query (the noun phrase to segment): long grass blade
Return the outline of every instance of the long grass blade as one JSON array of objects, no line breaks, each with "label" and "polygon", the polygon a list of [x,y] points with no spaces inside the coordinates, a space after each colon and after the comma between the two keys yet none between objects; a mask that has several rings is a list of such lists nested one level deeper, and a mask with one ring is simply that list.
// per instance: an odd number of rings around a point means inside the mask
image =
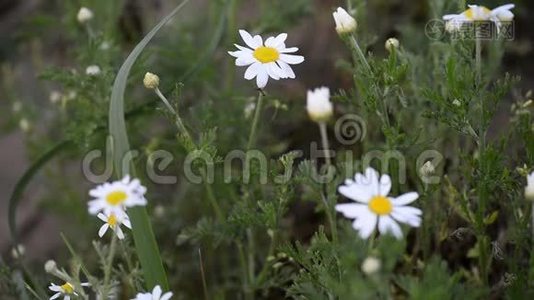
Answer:
[{"label": "long grass blade", "polygon": [[[127,156],[130,149],[125,123],[124,112],[124,95],[128,76],[133,65],[141,53],[155,35],[189,0],[185,0],[179,5],[150,31],[137,45],[127,58],[121,67],[118,73],[113,86],[109,114],[109,128],[114,144],[113,159],[116,173],[120,177],[129,174],[135,176],[135,171],[134,166],[130,164],[123,166],[123,159]],[[164,289],[168,289],[168,284],[155,237],[153,233],[147,212],[145,207],[135,207],[128,210],[132,225],[132,230],[137,254],[142,268],[146,286],[150,289],[156,285],[160,285]]]}]

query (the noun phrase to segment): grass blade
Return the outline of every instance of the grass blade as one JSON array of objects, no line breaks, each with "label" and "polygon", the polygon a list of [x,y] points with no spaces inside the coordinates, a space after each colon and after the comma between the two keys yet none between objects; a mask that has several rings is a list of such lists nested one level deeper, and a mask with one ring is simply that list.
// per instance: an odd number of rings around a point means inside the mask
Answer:
[{"label": "grass blade", "polygon": [[[123,158],[127,155],[130,150],[125,124],[124,111],[124,95],[128,76],[133,65],[141,53],[155,35],[189,0],[185,0],[160,22],[140,41],[127,58],[121,67],[115,80],[112,91],[109,115],[109,128],[114,144],[113,159],[117,175],[121,177],[127,174],[135,176],[134,165],[123,166]],[[150,289],[154,286],[159,284],[164,290],[168,290],[168,283],[161,259],[158,247],[151,226],[147,212],[145,207],[134,207],[128,210],[132,225],[132,230],[137,254],[142,268],[145,281],[147,288]]]}]

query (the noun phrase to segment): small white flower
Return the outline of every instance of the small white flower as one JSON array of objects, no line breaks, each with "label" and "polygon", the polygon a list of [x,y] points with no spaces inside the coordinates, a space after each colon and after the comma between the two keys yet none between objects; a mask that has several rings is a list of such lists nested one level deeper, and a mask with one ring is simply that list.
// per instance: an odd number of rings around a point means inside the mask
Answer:
[{"label": "small white flower", "polygon": [[154,89],[158,88],[160,79],[159,78],[157,75],[149,72],[146,72],[145,77],[144,75],[143,83],[146,89]]},{"label": "small white flower", "polygon": [[[68,282],[66,282],[62,285],[57,285],[53,283],[49,286],[49,289],[54,292],[56,292],[51,298],[50,296],[50,300],[56,299],[63,295],[64,296],[63,300],[70,300],[72,296],[76,296],[80,295],[75,291],[75,286]],[[88,286],[91,284],[87,283],[81,283],[81,286]]]},{"label": "small white flower", "polygon": [[95,199],[88,202],[89,213],[95,215],[99,212],[109,215],[109,214],[114,213],[117,215],[122,215],[127,207],[137,206],[139,205],[144,206],[147,202],[143,195],[146,193],[146,188],[142,186],[139,180],[137,179],[130,180],[130,178],[127,174],[122,180],[109,183],[104,183],[89,191],[89,195]]},{"label": "small white flower", "polygon": [[525,188],[525,195],[526,199],[531,200],[529,201],[534,201],[534,172],[531,173],[531,174],[527,176],[527,185]]},{"label": "small white flower", "polygon": [[162,295],[162,290],[160,286],[156,285],[151,293],[138,293],[134,299],[131,300],[167,300],[171,298],[173,294],[172,292],[167,292],[163,294]]},{"label": "small white flower", "polygon": [[333,17],[335,22],[336,28],[335,28],[339,35],[340,34],[344,34],[349,33],[355,31],[357,27],[357,23],[355,19],[344,9],[340,7],[338,7],[336,11],[333,12]]},{"label": "small white flower", "polygon": [[459,14],[450,14],[443,16],[443,20],[447,21],[446,26],[446,30],[450,32],[457,30],[461,28],[462,24],[467,23],[481,21],[489,21],[494,22],[497,27],[497,30],[499,30],[502,22],[508,22],[513,20],[514,16],[511,10],[516,6],[513,4],[506,4],[491,10],[484,6],[474,5],[468,5],[469,8],[465,11]]},{"label": "small white flower", "polygon": [[460,107],[462,104],[460,100],[456,99],[454,99],[452,103],[454,106]]},{"label": "small white flower", "polygon": [[306,108],[309,116],[313,121],[318,122],[324,122],[328,120],[333,114],[333,106],[330,100],[330,93],[329,88],[325,87],[321,87],[313,90],[308,90],[307,95],[307,104]]},{"label": "small white flower", "polygon": [[94,16],[93,12],[89,9],[85,7],[83,7],[78,11],[77,18],[78,22],[82,24],[86,23],[87,22],[93,18]]},{"label": "small white flower", "polygon": [[299,51],[297,47],[286,48],[285,41],[287,38],[287,33],[282,33],[275,37],[268,37],[264,43],[262,37],[258,35],[252,36],[246,30],[238,30],[243,40],[250,49],[236,44],[238,51],[228,51],[230,55],[236,58],[235,62],[236,66],[248,66],[243,77],[248,80],[256,79],[257,88],[263,89],[267,85],[269,77],[275,80],[290,78],[295,78],[295,74],[290,65],[301,64],[304,60],[304,56],[288,54]]},{"label": "small white flower", "polygon": [[355,174],[354,180],[348,179],[337,189],[341,194],[350,199],[359,203],[338,204],[335,208],[346,217],[355,219],[352,224],[354,229],[358,231],[361,238],[366,239],[372,234],[378,223],[378,229],[381,234],[385,234],[390,233],[399,239],[403,236],[402,231],[397,222],[405,223],[413,227],[420,227],[422,211],[418,208],[407,206],[406,205],[416,200],[420,196],[415,192],[411,192],[395,197],[388,197],[391,187],[391,178],[385,174],[380,177],[377,171],[372,168],[367,168],[365,174],[359,173]]},{"label": "small white flower", "polygon": [[388,38],[390,39],[386,40],[385,45],[386,50],[390,52],[394,50],[394,49],[398,49],[400,47],[400,43],[398,39],[394,38]]},{"label": "small white flower", "polygon": [[101,72],[101,70],[99,66],[97,65],[91,65],[86,68],[86,75],[93,76],[99,75]]},{"label": "small white flower", "polygon": [[112,212],[108,214],[100,213],[97,214],[97,217],[101,220],[105,222],[101,227],[98,232],[99,237],[102,237],[107,231],[110,227],[113,230],[119,239],[124,239],[124,234],[120,226],[123,225],[131,230],[131,224],[129,218],[126,213],[118,214]]},{"label": "small white flower", "polygon": [[368,256],[363,262],[361,268],[364,273],[368,275],[371,275],[375,273],[380,270],[381,266],[381,261],[377,258],[372,256]]},{"label": "small white flower", "polygon": [[431,161],[426,161],[420,169],[420,174],[423,176],[430,176],[434,174],[435,172],[435,167],[432,163]]}]

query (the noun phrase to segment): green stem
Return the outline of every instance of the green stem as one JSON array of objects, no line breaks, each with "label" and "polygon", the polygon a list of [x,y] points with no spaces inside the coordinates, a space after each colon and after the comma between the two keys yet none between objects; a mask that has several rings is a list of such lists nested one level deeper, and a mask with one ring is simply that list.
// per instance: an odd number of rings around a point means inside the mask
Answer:
[{"label": "green stem", "polygon": [[330,225],[330,229],[332,237],[332,241],[336,244],[338,239],[337,236],[337,231],[336,220],[335,211],[331,205],[330,205],[328,200],[326,196],[321,193],[321,199],[322,197],[323,204],[325,207],[327,217],[329,225]]},{"label": "green stem", "polygon": [[247,144],[247,146],[246,150],[248,151],[249,150],[253,147],[255,140],[256,133],[258,125],[262,107],[263,101],[263,97],[264,95],[262,90],[260,90],[258,95],[254,116],[250,133]]},{"label": "green stem", "polygon": [[318,125],[319,125],[322,143],[323,150],[325,157],[327,168],[327,173],[331,165],[331,159],[329,154],[330,154],[329,150],[330,150],[328,138],[327,133],[326,123],[324,122],[319,122]]},{"label": "green stem", "polygon": [[[104,287],[102,295],[102,299],[107,299],[109,295],[110,285],[110,279],[113,262],[114,256],[115,256],[117,237],[116,233],[113,230],[113,228],[109,228],[113,231],[112,233],[113,235],[110,246],[107,260],[104,272]],[[118,224],[115,226],[119,226]]]},{"label": "green stem", "polygon": [[364,66],[366,70],[366,71],[371,72],[372,69],[371,69],[370,65],[367,60],[356,39],[351,35],[350,40],[351,38],[351,43],[357,55]]}]

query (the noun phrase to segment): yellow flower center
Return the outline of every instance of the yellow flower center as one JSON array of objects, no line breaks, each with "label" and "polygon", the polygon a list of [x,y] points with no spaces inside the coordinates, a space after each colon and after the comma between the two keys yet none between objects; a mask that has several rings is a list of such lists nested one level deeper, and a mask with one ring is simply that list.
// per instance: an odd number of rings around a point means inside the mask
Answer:
[{"label": "yellow flower center", "polygon": [[63,293],[68,294],[72,294],[74,292],[74,288],[73,285],[67,282],[65,284],[61,285],[61,290],[62,288]]},{"label": "yellow flower center", "polygon": [[[474,13],[475,13],[473,8],[469,8],[469,9],[465,11],[465,17],[470,20],[474,20]],[[492,11],[483,6],[478,7],[481,9],[484,14],[490,14],[491,12]]]},{"label": "yellow flower center", "polygon": [[253,55],[257,60],[263,63],[265,63],[276,62],[279,58],[280,55],[277,49],[270,47],[265,47],[261,46],[263,47],[258,47],[255,51],[254,49]]},{"label": "yellow flower center", "polygon": [[369,209],[373,212],[378,215],[387,215],[391,213],[393,207],[391,202],[387,197],[381,196],[375,196],[368,202]]},{"label": "yellow flower center", "polygon": [[119,205],[124,202],[127,198],[127,194],[125,192],[121,191],[116,191],[109,193],[106,197],[106,201],[111,205],[115,206]]},{"label": "yellow flower center", "polygon": [[116,214],[111,214],[108,218],[107,223],[112,227],[114,227],[117,223],[117,219],[115,215]]}]

